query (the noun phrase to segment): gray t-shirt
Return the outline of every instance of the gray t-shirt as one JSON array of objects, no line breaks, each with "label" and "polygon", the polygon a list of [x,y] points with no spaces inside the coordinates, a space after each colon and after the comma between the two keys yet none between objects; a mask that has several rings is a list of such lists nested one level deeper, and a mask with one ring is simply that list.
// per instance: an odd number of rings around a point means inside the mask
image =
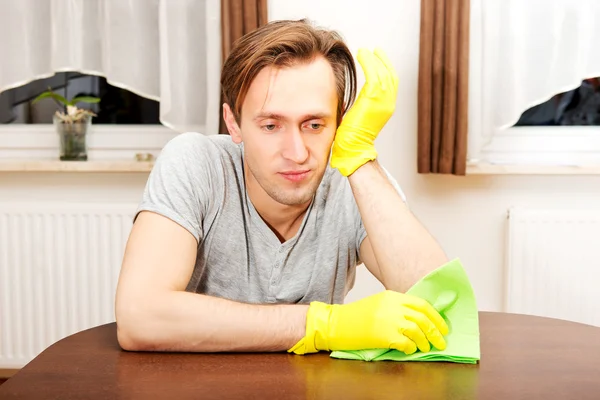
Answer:
[{"label": "gray t-shirt", "polygon": [[[359,247],[366,234],[348,179],[329,166],[297,233],[294,237],[282,243],[261,218],[247,195],[243,169],[243,145],[236,145],[228,135],[215,135],[207,136],[197,133],[183,133],[171,140],[163,149],[149,177],[138,212],[148,210],[165,216],[188,230],[198,240],[198,252],[194,270],[186,290],[248,303],[306,303],[317,301],[341,304],[355,282],[355,269],[359,262]],[[402,194],[396,183],[388,174],[396,189]]]}]

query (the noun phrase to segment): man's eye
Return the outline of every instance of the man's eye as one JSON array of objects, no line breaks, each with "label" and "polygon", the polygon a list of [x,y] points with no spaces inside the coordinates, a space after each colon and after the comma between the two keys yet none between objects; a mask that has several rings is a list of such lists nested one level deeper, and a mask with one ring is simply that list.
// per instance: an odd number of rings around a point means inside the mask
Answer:
[{"label": "man's eye", "polygon": [[322,130],[324,125],[319,123],[311,123],[305,126],[307,127],[304,129],[308,129],[314,131],[318,131]]},{"label": "man's eye", "polygon": [[276,125],[274,124],[267,124],[269,125],[264,125],[263,128],[264,129],[268,131],[274,131],[276,129]]}]

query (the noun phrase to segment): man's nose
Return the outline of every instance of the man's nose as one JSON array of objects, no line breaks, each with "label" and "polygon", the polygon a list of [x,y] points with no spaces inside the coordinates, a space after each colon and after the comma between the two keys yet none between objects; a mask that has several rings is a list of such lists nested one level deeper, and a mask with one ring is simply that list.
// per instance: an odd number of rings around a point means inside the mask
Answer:
[{"label": "man's nose", "polygon": [[298,164],[302,164],[308,159],[309,153],[305,143],[304,138],[301,131],[296,128],[291,131],[286,135],[285,140],[283,151],[283,157]]}]

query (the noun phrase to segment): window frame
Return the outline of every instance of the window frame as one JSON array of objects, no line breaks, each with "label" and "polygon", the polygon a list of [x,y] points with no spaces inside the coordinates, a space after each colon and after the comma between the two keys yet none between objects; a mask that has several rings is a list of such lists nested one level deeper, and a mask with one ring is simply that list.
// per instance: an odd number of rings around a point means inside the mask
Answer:
[{"label": "window frame", "polygon": [[560,174],[563,170],[555,167],[574,167],[587,174],[586,168],[599,172],[600,160],[600,126],[517,126],[502,130],[496,129],[488,122],[493,120],[486,113],[485,100],[487,96],[484,92],[485,83],[494,78],[484,69],[483,56],[485,51],[483,34],[481,0],[473,0],[471,3],[469,75],[469,121],[467,167],[467,172],[482,174],[509,173],[519,173],[526,171],[539,173]]},{"label": "window frame", "polygon": [[[168,141],[180,133],[160,124],[144,125],[108,124],[92,124],[87,138],[88,160],[129,160],[134,161],[137,153],[150,154],[156,157]],[[0,160],[39,160],[43,161],[59,159],[59,137],[53,124],[9,124],[0,126]]]}]

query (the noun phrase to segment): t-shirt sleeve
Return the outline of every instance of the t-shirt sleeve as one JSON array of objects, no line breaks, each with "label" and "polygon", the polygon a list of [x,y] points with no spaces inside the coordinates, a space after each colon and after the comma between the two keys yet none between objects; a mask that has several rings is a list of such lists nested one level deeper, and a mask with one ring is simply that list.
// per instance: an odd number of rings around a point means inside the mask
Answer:
[{"label": "t-shirt sleeve", "polygon": [[200,133],[182,133],[169,141],[164,147],[159,155],[146,183],[141,202],[136,211],[134,220],[141,211],[151,211],[170,219],[189,231],[199,243],[203,236],[203,226],[202,222],[209,206],[208,202],[210,198],[207,194],[211,192],[211,173],[210,152],[215,150],[207,138]]},{"label": "t-shirt sleeve", "polygon": [[[362,218],[359,211],[357,206],[356,211],[355,221],[357,226],[356,247],[358,254],[358,262],[362,264],[362,260],[360,258],[360,247],[367,234]],[[406,196],[397,182],[389,172],[380,164],[380,166],[386,175],[389,181],[399,194],[405,203],[407,203]]]}]

